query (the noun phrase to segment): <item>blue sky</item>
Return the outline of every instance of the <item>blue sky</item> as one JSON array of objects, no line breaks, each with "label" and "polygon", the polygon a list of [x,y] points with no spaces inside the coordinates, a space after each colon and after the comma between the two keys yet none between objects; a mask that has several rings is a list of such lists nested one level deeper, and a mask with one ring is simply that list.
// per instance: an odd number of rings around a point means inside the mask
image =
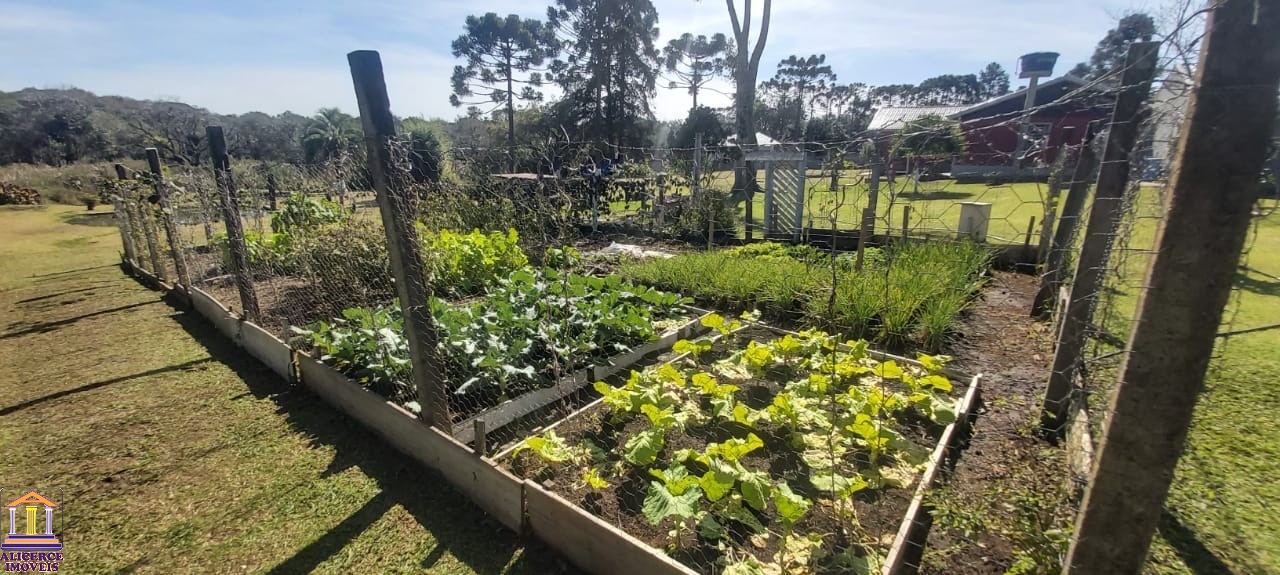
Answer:
[{"label": "blue sky", "polygon": [[[542,18],[549,0],[434,0],[202,0],[0,0],[0,90],[74,86],[100,93],[147,99],[175,99],[222,113],[295,111],[307,115],[324,106],[337,106],[354,113],[355,105],[344,54],[354,49],[376,49],[383,53],[393,111],[402,116],[453,117],[460,112],[448,104],[449,75],[455,63],[448,46],[461,32],[465,15],[490,11]],[[1013,72],[1019,54],[1031,51],[1060,51],[1059,74],[1089,56],[1095,43],[1126,11],[1159,9],[1154,0],[775,0],[772,26],[759,79],[771,76],[776,62],[789,54],[826,53],[840,81],[879,84],[915,82],[937,74],[975,72],[988,62],[997,61]],[[730,32],[726,6],[719,0],[653,0],[659,12],[662,43],[682,33]],[[659,88],[654,111],[662,119],[682,118],[690,103],[686,92]],[[725,105],[729,98],[712,94],[703,99],[710,105]]]}]

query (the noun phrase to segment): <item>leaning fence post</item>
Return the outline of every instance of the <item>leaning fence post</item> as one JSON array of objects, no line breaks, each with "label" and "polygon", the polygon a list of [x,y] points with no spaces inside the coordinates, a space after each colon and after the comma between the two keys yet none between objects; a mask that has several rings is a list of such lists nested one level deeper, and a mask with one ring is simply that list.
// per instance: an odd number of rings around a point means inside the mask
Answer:
[{"label": "leaning fence post", "polygon": [[151,185],[157,196],[161,212],[161,218],[166,234],[170,249],[176,275],[176,282],[184,289],[189,291],[191,284],[190,277],[182,250],[181,240],[175,220],[175,215],[170,201],[167,183],[165,182],[157,148],[145,148],[149,170],[152,175]]},{"label": "leaning fence post", "polygon": [[1064,126],[1061,132],[1059,150],[1052,167],[1048,182],[1047,198],[1045,198],[1041,232],[1035,258],[1037,266],[1043,266],[1047,259],[1054,224],[1057,213],[1057,206],[1070,153],[1071,147],[1069,143],[1075,131],[1074,126]]},{"label": "leaning fence post", "polygon": [[1080,145],[1081,147],[1056,228],[1044,264],[1040,287],[1034,299],[1031,312],[1033,317],[1042,318],[1050,312],[1053,307],[1052,302],[1057,295],[1062,282],[1066,255],[1074,238],[1082,210],[1097,167],[1097,155],[1094,149],[1095,125],[1091,123]]},{"label": "leaning fence post", "polygon": [[1148,97],[1156,66],[1159,42],[1140,42],[1131,45],[1127,53],[1118,96],[1114,108],[1084,242],[1080,252],[1066,310],[1056,342],[1054,360],[1043,402],[1043,426],[1048,431],[1056,433],[1062,430],[1068,415],[1074,382],[1098,294],[1103,285],[1110,245],[1118,228],[1129,177],[1130,165],[1145,102]]},{"label": "leaning fence post", "polygon": [[[122,237],[122,243],[129,266],[134,266],[138,257],[134,241],[135,237],[131,220],[131,215],[127,205],[124,191],[127,184],[119,183],[117,189],[118,193],[114,194],[112,198],[116,216]],[[115,164],[118,179],[125,180],[123,164]]]},{"label": "leaning fence post", "polygon": [[[161,264],[159,242],[153,225],[153,220],[147,216],[151,208],[146,204],[147,200],[142,195],[140,190],[134,188],[135,197],[129,203],[134,207],[134,215],[139,223],[148,248],[148,254],[152,269],[152,274],[157,278],[164,278],[163,268]],[[116,164],[117,177],[122,181],[129,180],[127,172],[123,164]]]},{"label": "leaning fence post", "polygon": [[1186,124],[1178,146],[1179,156],[1167,189],[1166,210],[1137,309],[1118,385],[1111,400],[1108,420],[1068,554],[1066,574],[1137,573],[1143,569],[1213,352],[1224,308],[1230,298],[1239,260],[1246,242],[1277,106],[1276,95],[1280,74],[1280,3],[1245,0],[1220,0],[1211,4],[1194,86],[1186,110]]},{"label": "leaning fence post", "polygon": [[228,247],[231,255],[233,270],[245,318],[257,324],[261,321],[261,315],[246,245],[243,224],[236,199],[236,193],[223,131],[220,126],[206,126],[206,132],[219,196],[219,200],[227,235]]},{"label": "leaning fence post", "polygon": [[395,131],[394,118],[391,112],[379,53],[375,51],[355,51],[347,54],[359,108],[370,170],[387,236],[389,252],[405,322],[405,329],[411,355],[411,369],[422,414],[420,419],[452,435],[452,424],[447,402],[448,396],[439,359],[436,354],[437,338],[430,311],[425,268],[420,251],[420,242],[415,225],[416,215],[411,194],[400,178],[394,176],[396,169],[391,156]]}]

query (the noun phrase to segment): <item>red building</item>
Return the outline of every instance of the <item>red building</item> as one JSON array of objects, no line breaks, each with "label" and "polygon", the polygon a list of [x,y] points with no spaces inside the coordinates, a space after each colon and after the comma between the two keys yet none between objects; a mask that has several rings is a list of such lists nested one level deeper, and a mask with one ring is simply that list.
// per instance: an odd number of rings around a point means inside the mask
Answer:
[{"label": "red building", "polygon": [[[949,158],[951,175],[958,178],[1007,176],[1017,174],[1033,177],[1047,175],[1047,167],[1063,144],[1074,145],[1081,141],[1090,122],[1106,118],[1110,110],[1110,99],[1105,93],[1086,86],[1085,80],[1067,75],[1040,84],[1035,95],[1035,102],[1028,117],[1027,141],[1023,152],[1022,171],[1015,167],[1026,97],[1025,89],[969,106],[885,108],[877,110],[869,126],[874,133],[882,153],[888,159],[894,139],[903,126],[912,120],[927,115],[937,115],[960,121],[967,145],[966,153],[961,157]],[[894,170],[905,170],[905,163],[895,157]],[[1064,139],[1064,130],[1067,126],[1075,128],[1068,141]],[[947,159],[932,159],[931,164],[946,163]]]}]

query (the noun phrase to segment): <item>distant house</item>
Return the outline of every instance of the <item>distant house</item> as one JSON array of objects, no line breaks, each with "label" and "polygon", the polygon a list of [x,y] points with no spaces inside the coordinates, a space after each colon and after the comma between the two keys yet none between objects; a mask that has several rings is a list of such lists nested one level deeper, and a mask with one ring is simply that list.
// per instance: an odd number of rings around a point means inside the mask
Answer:
[{"label": "distant house", "polygon": [[[895,137],[908,122],[926,115],[937,115],[959,121],[967,143],[966,155],[952,159],[951,173],[956,176],[1006,175],[1013,171],[1013,157],[1017,149],[1026,94],[1024,89],[986,101],[968,106],[890,107],[877,110],[869,124],[882,154],[887,155]],[[1104,93],[1087,87],[1084,80],[1068,74],[1039,84],[1035,97],[1034,110],[1029,117],[1028,142],[1024,167],[1033,175],[1043,175],[1061,145],[1076,145],[1084,136],[1088,123],[1108,117],[1111,102]],[[1062,130],[1067,127],[1076,128],[1069,142],[1064,140]],[[896,161],[894,169],[901,169]]]}]

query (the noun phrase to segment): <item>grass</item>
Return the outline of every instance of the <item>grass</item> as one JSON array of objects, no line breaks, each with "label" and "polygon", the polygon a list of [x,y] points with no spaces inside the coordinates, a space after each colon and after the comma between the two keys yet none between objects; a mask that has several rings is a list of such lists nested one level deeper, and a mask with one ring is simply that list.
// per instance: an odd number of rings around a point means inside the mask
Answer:
[{"label": "grass", "polygon": [[288,386],[217,334],[198,317],[177,311],[114,267],[120,242],[114,226],[79,225],[83,208],[51,206],[43,210],[0,208],[0,397],[0,473],[5,487],[34,486],[64,490],[66,572],[87,573],[297,573],[312,572],[553,573],[567,570],[560,559],[538,545],[526,544],[486,517],[436,475],[404,463],[404,458],[303,390]]},{"label": "grass", "polygon": [[[1175,478],[1146,571],[1159,574],[1254,573],[1280,573],[1280,518],[1273,511],[1280,497],[1280,403],[1280,392],[1273,381],[1280,369],[1280,329],[1244,334],[1220,340]],[[1236,296],[1229,305],[1223,332],[1280,323],[1280,281],[1252,271],[1238,274]],[[1280,217],[1273,215],[1259,221],[1246,264],[1271,276],[1280,275]]]},{"label": "grass", "polygon": [[788,320],[803,315],[806,323],[854,337],[872,339],[895,349],[911,346],[934,351],[940,349],[955,320],[980,287],[980,277],[989,263],[989,252],[971,243],[930,242],[904,244],[882,251],[874,250],[862,272],[854,272],[852,255],[838,256],[833,279],[832,263],[824,257],[804,259],[785,256],[779,245],[777,254],[754,255],[762,244],[737,249],[682,254],[669,259],[653,259],[625,263],[619,272],[628,279],[689,295],[710,306],[733,309],[757,309]]},{"label": "grass", "polygon": [[[912,235],[928,234],[954,236],[960,226],[960,202],[984,202],[992,204],[987,240],[993,243],[1022,244],[1033,216],[1036,220],[1032,241],[1036,242],[1043,218],[1043,204],[1048,192],[1048,184],[1031,182],[990,185],[983,183],[957,183],[953,180],[940,180],[920,183],[918,191],[909,178],[900,175],[893,184],[894,202],[889,201],[890,185],[881,181],[876,224],[878,233],[901,234],[904,205],[911,207],[907,227]],[[810,170],[807,176],[804,220],[805,226],[829,229],[831,215],[835,215],[839,229],[850,230],[859,228],[862,210],[867,206],[868,188],[864,176],[855,171],[844,172],[834,192],[830,187],[829,175],[825,176],[818,170]],[[752,219],[758,230],[764,228],[764,193],[753,196]],[[720,171],[711,176],[711,186],[724,192],[731,189],[733,177],[731,171]],[[639,202],[610,202],[610,208],[614,214],[630,213],[638,208]],[[668,196],[687,194],[688,188],[678,187],[668,191]],[[738,223],[745,220],[745,203],[738,206]],[[757,178],[763,184],[765,177],[762,169]]]}]

